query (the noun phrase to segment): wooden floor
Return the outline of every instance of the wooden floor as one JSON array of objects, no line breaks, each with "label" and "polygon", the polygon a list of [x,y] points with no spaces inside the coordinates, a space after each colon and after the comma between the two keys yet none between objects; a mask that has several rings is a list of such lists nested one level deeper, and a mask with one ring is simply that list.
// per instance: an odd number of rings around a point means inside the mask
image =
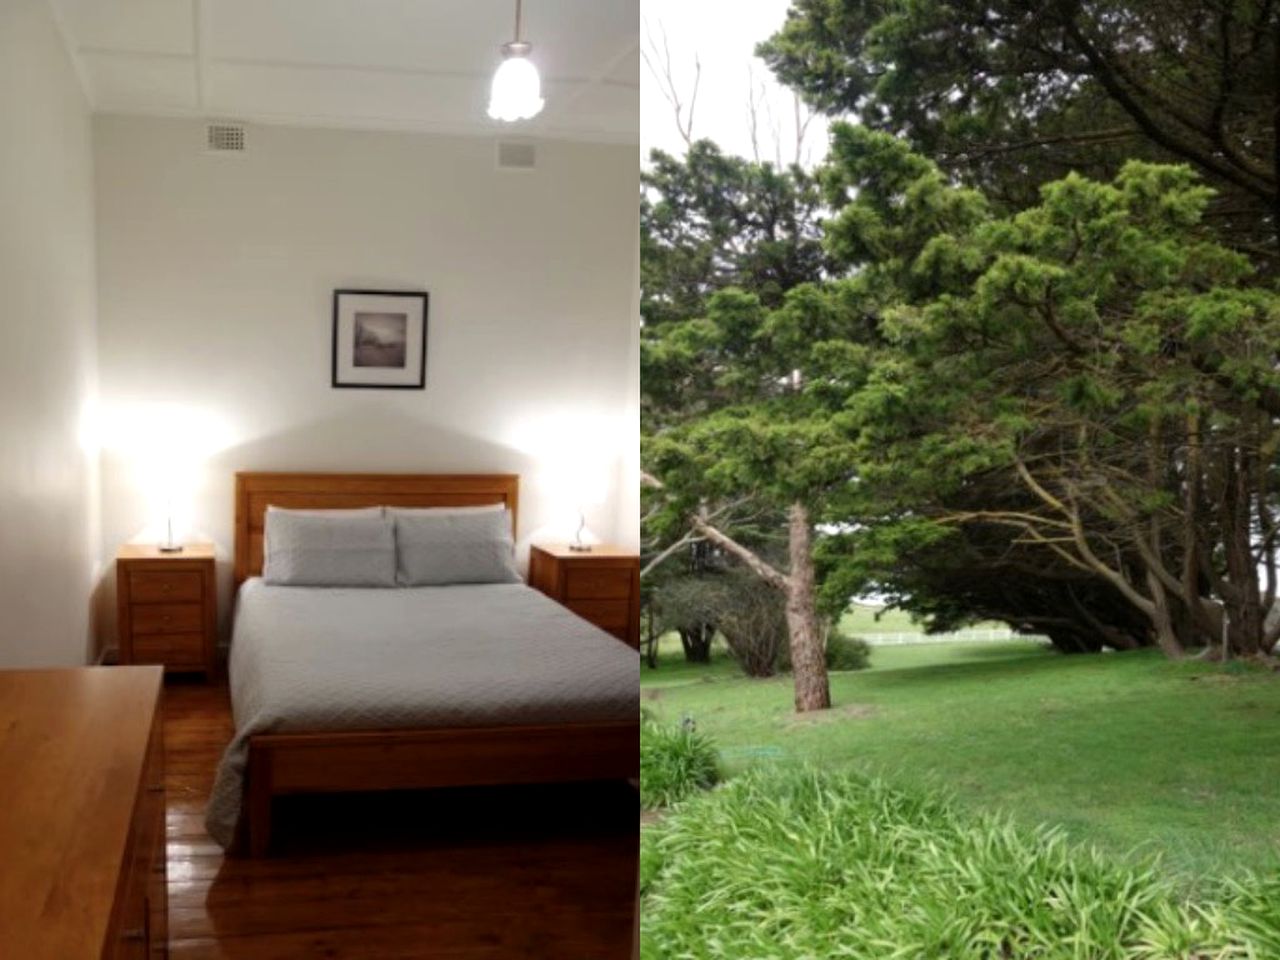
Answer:
[{"label": "wooden floor", "polygon": [[557,958],[561,960],[610,960],[630,957],[637,862],[637,795],[625,784],[433,791],[428,793],[286,798],[277,805],[277,853],[264,861],[225,856],[203,829],[203,813],[218,759],[232,732],[226,688],[170,679],[165,695],[170,947],[172,958],[271,958]]}]

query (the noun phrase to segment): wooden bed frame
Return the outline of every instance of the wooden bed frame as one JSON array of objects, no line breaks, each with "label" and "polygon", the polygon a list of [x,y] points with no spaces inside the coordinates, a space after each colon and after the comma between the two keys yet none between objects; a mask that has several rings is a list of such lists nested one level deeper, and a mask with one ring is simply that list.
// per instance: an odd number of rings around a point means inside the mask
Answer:
[{"label": "wooden bed frame", "polygon": [[[250,738],[245,805],[240,832],[251,856],[265,856],[270,844],[272,798],[283,794],[408,789],[585,780],[634,779],[638,776],[638,720],[625,722],[519,726],[301,732],[257,735]],[[295,508],[341,508],[383,505],[420,507],[505,504],[511,511],[514,534],[518,495],[517,475],[474,475],[263,473],[236,474],[235,586],[262,572],[265,513],[268,505]]]}]

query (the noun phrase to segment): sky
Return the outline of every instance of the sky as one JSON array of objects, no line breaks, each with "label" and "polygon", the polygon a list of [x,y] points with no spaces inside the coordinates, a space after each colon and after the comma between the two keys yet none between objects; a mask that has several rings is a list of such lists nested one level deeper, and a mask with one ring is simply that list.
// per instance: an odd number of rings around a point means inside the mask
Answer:
[{"label": "sky", "polygon": [[[727,152],[754,159],[747,104],[753,77],[758,99],[758,160],[777,161],[779,150],[784,164],[795,160],[793,95],[775,81],[766,64],[754,56],[754,46],[782,25],[789,4],[788,0],[641,0],[641,46],[659,72],[664,70],[663,33],[669,50],[672,73],[683,100],[693,93],[695,55],[702,65],[693,120],[693,137],[713,139]],[[648,65],[641,63],[641,149],[645,161],[654,146],[675,154],[683,154],[684,145],[662,85]],[[827,134],[824,118],[814,117],[805,134],[802,161],[807,167],[820,160],[825,153]]]}]

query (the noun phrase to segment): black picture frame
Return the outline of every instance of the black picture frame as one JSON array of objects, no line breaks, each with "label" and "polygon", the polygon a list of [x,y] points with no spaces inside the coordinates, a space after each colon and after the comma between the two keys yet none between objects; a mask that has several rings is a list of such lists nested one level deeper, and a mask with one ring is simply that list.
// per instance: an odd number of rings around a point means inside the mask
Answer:
[{"label": "black picture frame", "polygon": [[[429,315],[429,293],[424,291],[354,289],[334,289],[332,301],[331,387],[337,389],[380,389],[421,390],[425,388]],[[383,363],[369,366],[362,371],[357,365],[360,346],[355,344],[354,327],[350,337],[344,329],[348,322],[354,323],[360,298],[383,313],[403,305],[405,309],[403,355],[401,366]],[[354,351],[349,362],[344,362],[343,345]],[[410,378],[404,381],[396,378],[401,375]],[[394,306],[388,306],[388,301],[395,301]]]}]

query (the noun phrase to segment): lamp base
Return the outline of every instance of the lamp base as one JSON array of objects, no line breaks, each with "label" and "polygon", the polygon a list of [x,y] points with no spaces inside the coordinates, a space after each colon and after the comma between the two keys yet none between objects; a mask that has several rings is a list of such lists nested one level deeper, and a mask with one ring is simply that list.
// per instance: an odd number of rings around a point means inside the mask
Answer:
[{"label": "lamp base", "polygon": [[158,544],[157,547],[158,551],[162,553],[181,553],[184,549],[182,544]]},{"label": "lamp base", "polygon": [[576,552],[591,552],[592,548],[590,544],[582,543],[569,543],[568,546],[569,550]]}]

